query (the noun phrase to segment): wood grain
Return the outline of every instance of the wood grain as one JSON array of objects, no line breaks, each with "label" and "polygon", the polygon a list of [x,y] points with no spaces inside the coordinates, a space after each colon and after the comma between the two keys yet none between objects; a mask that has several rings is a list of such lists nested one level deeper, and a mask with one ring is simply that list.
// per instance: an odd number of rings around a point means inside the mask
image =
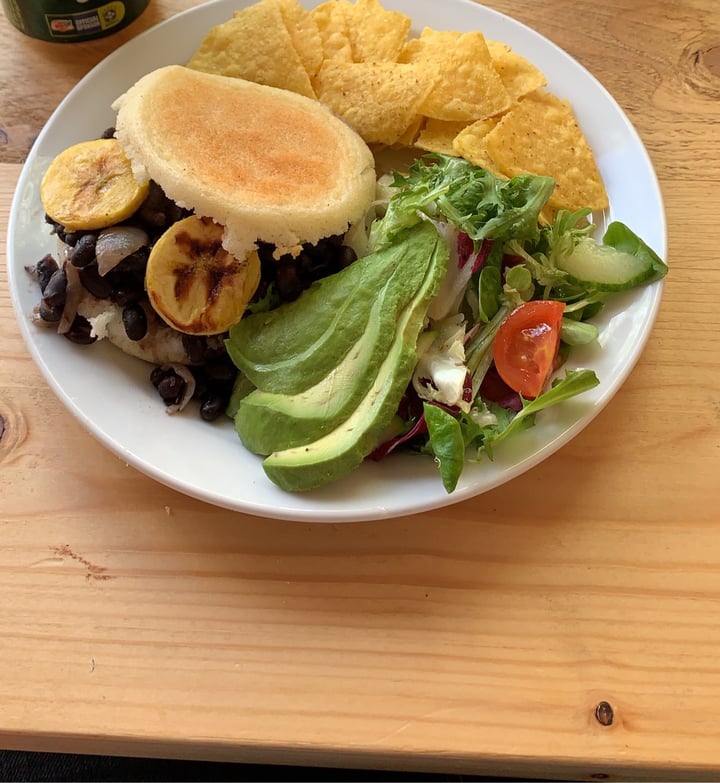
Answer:
[{"label": "wood grain", "polygon": [[[579,59],[605,84],[635,123],[655,165],[666,201],[671,268],[657,322],[639,365],[601,416],[559,453],[511,484],[446,510],[376,523],[315,525],[265,520],[215,509],[154,483],[105,450],[59,405],[20,340],[2,263],[0,267],[0,701],[0,745],[5,747],[573,778],[718,779],[720,713],[720,482],[720,316],[716,216],[720,207],[720,25],[714,0],[642,3],[609,0],[581,7],[563,0],[488,3],[539,30]],[[135,26],[113,38],[70,48],[30,41],[3,23],[1,126],[11,139],[0,151],[0,248],[15,181],[30,142],[60,98],[95,62],[140,29],[192,2],[156,0]]]}]

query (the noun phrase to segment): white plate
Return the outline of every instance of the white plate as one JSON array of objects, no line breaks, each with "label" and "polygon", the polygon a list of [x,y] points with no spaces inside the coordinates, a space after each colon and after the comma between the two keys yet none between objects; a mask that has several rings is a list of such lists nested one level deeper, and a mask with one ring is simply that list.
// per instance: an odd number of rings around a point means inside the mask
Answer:
[{"label": "white plate", "polygon": [[[9,284],[23,335],[36,362],[58,397],[92,434],[124,461],[166,485],[213,504],[262,516],[309,521],[350,521],[386,518],[436,508],[473,497],[520,475],[544,460],[587,426],[619,389],[640,356],[654,321],[663,286],[658,283],[615,299],[598,322],[602,330],[599,346],[574,352],[572,366],[594,368],[602,382],[593,391],[539,415],[536,426],[497,448],[495,461],[467,465],[455,493],[447,496],[431,458],[395,455],[378,464],[365,464],[348,478],[313,493],[293,495],[281,491],[265,477],[259,459],[241,447],[230,421],[203,423],[195,410],[169,417],[148,380],[149,366],[126,357],[108,345],[77,346],[31,324],[30,315],[38,300],[38,290],[23,268],[54,249],[38,194],[40,177],[53,156],[72,143],[94,137],[115,122],[110,103],[143,74],[168,63],[186,62],[210,26],[226,21],[245,0],[217,0],[178,15],[128,42],[96,67],[68,95],[49,120],[33,148],[22,173],[11,209],[8,237]],[[426,25],[437,29],[482,30],[488,38],[505,41],[546,73],[551,91],[570,100],[594,150],[609,193],[611,206],[607,218],[625,221],[664,258],[667,250],[663,203],[652,165],[636,132],[613,98],[582,66],[548,40],[514,20],[467,0],[385,0],[384,5],[411,15],[415,34]]]}]

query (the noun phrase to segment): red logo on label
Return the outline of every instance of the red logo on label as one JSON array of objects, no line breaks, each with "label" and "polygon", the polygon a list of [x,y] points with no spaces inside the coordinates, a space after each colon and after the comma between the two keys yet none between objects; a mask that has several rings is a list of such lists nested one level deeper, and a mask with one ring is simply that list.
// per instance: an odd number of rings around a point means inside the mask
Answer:
[{"label": "red logo on label", "polygon": [[53,31],[61,33],[72,31],[74,28],[73,22],[71,20],[63,19],[56,19],[51,21],[50,26]]}]

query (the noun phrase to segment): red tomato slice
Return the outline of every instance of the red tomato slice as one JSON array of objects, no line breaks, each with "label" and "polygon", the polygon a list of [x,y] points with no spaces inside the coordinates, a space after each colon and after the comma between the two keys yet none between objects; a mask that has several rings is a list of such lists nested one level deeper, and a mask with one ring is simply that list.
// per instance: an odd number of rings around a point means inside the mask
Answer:
[{"label": "red tomato slice", "polygon": [[562,302],[547,300],[537,300],[524,303],[512,311],[502,323],[495,338],[493,356],[496,368],[502,379],[525,399],[534,399],[541,393],[552,371],[559,347],[561,323],[565,306]]}]

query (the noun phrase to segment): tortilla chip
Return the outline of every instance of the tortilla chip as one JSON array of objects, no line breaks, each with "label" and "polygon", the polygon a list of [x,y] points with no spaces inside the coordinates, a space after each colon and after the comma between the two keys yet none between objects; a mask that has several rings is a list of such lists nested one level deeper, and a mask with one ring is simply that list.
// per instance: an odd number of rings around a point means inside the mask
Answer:
[{"label": "tortilla chip", "polygon": [[355,62],[396,61],[406,41],[411,25],[411,18],[397,11],[389,11],[384,9],[378,0],[356,0],[349,17],[348,32],[351,43],[353,59]]},{"label": "tortilla chip", "polygon": [[399,58],[400,62],[420,64],[431,72],[438,74],[436,85],[421,107],[421,112],[431,118],[449,121],[472,121],[492,116],[505,111],[511,104],[507,91],[494,67],[483,34],[478,31],[463,33],[448,31],[436,31],[425,27],[420,37],[407,42]]},{"label": "tortilla chip", "polygon": [[546,86],[547,80],[544,74],[534,65],[511,49],[507,44],[490,40],[486,40],[493,64],[511,99],[514,102],[537,89]]},{"label": "tortilla chip", "polygon": [[416,115],[406,129],[395,142],[396,146],[408,147],[412,147],[415,143],[421,131],[425,118],[421,115]]},{"label": "tortilla chip", "polygon": [[352,12],[352,4],[347,0],[327,0],[310,11],[311,16],[315,22],[321,42],[323,59],[349,62],[353,62],[352,48],[349,36],[349,25],[348,21]]},{"label": "tortilla chip", "polygon": [[453,147],[453,140],[468,124],[464,121],[443,121],[430,118],[425,123],[415,143],[416,147],[432,152],[454,156],[460,155]]},{"label": "tortilla chip", "polygon": [[310,12],[303,8],[297,0],[274,0],[279,4],[282,16],[287,28],[294,46],[308,74],[312,78],[320,68],[323,58],[323,47],[317,24]]},{"label": "tortilla chip", "polygon": [[419,113],[418,107],[433,87],[434,79],[413,65],[386,62],[348,63],[324,61],[315,81],[318,98],[353,127],[366,142],[390,145],[397,143]]},{"label": "tortilla chip", "polygon": [[452,145],[455,154],[464,158],[475,165],[482,167],[494,173],[499,173],[497,167],[490,158],[486,148],[485,139],[488,134],[497,125],[498,119],[491,119],[477,121],[460,130],[453,140]]},{"label": "tortilla chip", "polygon": [[310,97],[315,97],[308,73],[295,48],[278,3],[274,0],[262,0],[255,4],[235,13],[230,20],[210,29],[196,51],[188,62],[188,67],[201,71],[244,79],[258,83],[289,90]]},{"label": "tortilla chip", "polygon": [[569,103],[543,91],[537,91],[525,97],[512,108],[484,138],[485,148],[488,156],[501,172],[510,177],[526,172],[553,177],[557,186],[548,202],[550,208],[575,210],[587,207],[600,211],[608,206],[608,197],[592,151],[577,122]]}]

